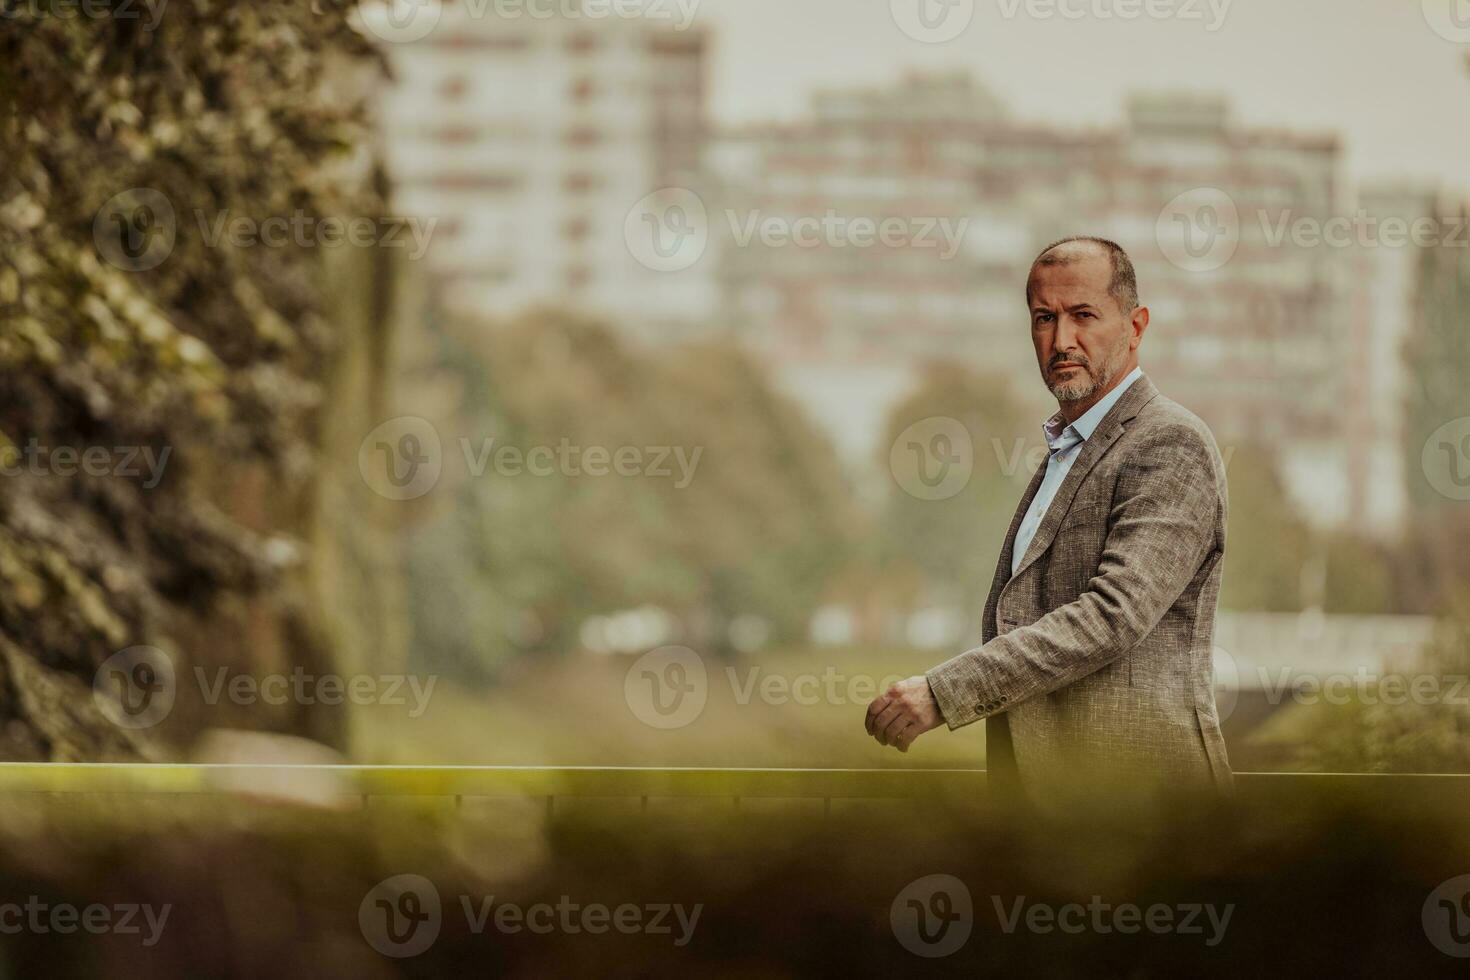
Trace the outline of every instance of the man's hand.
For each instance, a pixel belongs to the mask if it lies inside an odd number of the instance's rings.
[[[886,693],[872,700],[866,715],[866,729],[880,744],[894,746],[904,753],[918,736],[942,724],[943,719],[926,677],[921,675],[895,683]]]

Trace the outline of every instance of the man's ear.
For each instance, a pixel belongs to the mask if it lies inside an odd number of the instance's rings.
[[[1137,349],[1150,322],[1149,308],[1140,306],[1132,312],[1131,321],[1133,336],[1130,349]]]

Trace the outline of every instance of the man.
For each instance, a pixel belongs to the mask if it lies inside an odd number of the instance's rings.
[[[1113,786],[1133,777],[1177,787],[1229,788],[1231,778],[1213,694],[1212,638],[1226,533],[1227,493],[1223,462],[1210,431],[1194,414],[1160,394],[1138,365],[1138,354],[1150,317],[1138,301],[1134,267],[1121,247],[1104,239],[1076,236],[1047,247],[1032,265],[1026,290],[1038,367],[1060,410],[1043,425],[1051,456],[1032,478],[1010,526],[983,615],[983,644],[919,676],[897,683],[869,705],[865,726],[879,742],[906,752],[918,736],[945,723],[951,730],[985,719],[991,783],[1035,795],[1045,787],[1101,779]]]

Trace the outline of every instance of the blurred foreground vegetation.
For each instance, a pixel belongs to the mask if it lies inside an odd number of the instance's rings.
[[[540,799],[372,801],[365,810],[327,811],[223,797],[128,799],[124,808],[94,797],[8,798],[0,838],[0,892],[50,906],[138,903],[169,913],[150,946],[143,935],[23,929],[0,938],[4,976],[169,977],[691,976],[900,976],[967,973],[1046,977],[1303,975],[1356,977],[1461,975],[1462,962],[1441,951],[1457,909],[1433,902],[1437,887],[1470,869],[1470,826],[1442,799],[1297,781],[1218,810],[1177,800],[1164,817],[1108,807],[1105,797],[1067,819],[1017,816],[974,802],[848,801],[824,813],[819,801],[705,799],[565,800],[550,817]],[[490,906],[677,904],[699,913],[690,930],[621,933],[555,925],[547,935],[475,918]],[[1034,905],[1215,906],[1223,930],[1200,914],[1193,932],[1006,925],[1017,901]],[[399,875],[418,875],[439,899],[438,933],[415,955],[399,959],[379,952],[381,907],[370,901],[382,881]],[[968,937],[951,955],[930,961],[912,953],[915,908],[903,897],[929,875],[951,875],[969,897]],[[965,907],[951,883],[948,903],[927,908],[953,917]],[[429,905],[398,905],[401,910],[426,914]]]

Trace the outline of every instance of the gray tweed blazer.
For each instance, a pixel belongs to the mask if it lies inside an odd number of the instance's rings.
[[[950,729],[987,719],[987,767],[993,787],[1033,792],[1051,782],[1065,783],[1083,777],[1160,779],[1174,789],[1196,781],[1203,788],[1229,789],[1232,780],[1214,699],[1212,639],[1226,534],[1227,492],[1224,464],[1212,434],[1197,416],[1160,393],[1144,375],[1112,406],[1081,449],[1013,576],[1009,574],[1016,531],[1045,474],[1045,462],[1035,473],[1010,525],[983,615],[982,644],[929,671],[927,677]]]

